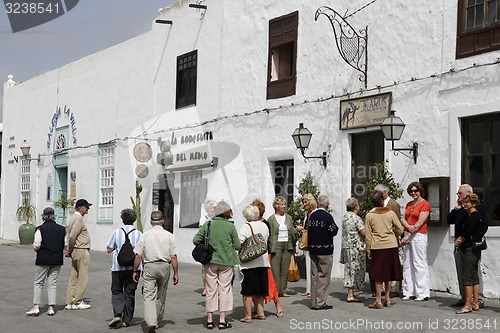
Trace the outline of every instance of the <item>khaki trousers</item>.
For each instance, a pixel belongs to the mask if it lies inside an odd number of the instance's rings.
[[[292,253],[288,249],[288,242],[278,242],[276,246],[276,252],[271,254],[271,269],[276,283],[278,287],[278,294],[285,294],[287,291],[287,282],[288,272],[290,264]]]
[[[231,311],[233,308],[233,291],[231,282],[233,275],[233,270],[232,266],[226,266],[210,263],[204,266],[204,270],[206,278],[206,312],[213,312],[217,311],[222,312]]]
[[[144,290],[143,288],[144,304],[144,317],[147,327],[156,326],[159,321],[163,319],[165,307],[166,296],[170,274],[170,264],[166,262],[155,262],[144,264],[143,274],[142,272]]]
[[[71,255],[72,261],[72,265],[70,277],[68,284],[66,304],[77,304],[83,299],[83,295],[87,286],[88,282],[88,272],[90,260],[89,250],[85,249],[73,249]]]
[[[311,304],[313,308],[320,308],[328,304],[326,303],[329,293],[329,289],[331,280],[331,274],[333,262],[333,254],[331,255],[310,255],[311,259]]]

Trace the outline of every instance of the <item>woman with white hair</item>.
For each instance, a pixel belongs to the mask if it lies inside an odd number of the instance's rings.
[[[365,226],[363,220],[357,215],[360,210],[359,201],[355,198],[351,197],[346,200],[346,212],[343,217],[342,228],[341,257],[341,262],[344,263],[344,286],[348,289],[346,302],[359,302],[363,301],[354,294],[354,289],[362,290],[365,278],[366,260],[365,250],[366,252],[365,235]]]
[[[287,293],[287,282],[288,271],[292,255],[295,251],[296,234],[291,216],[286,213],[286,200],[281,196],[276,196],[273,202],[273,207],[276,212],[267,219],[270,226],[270,233],[269,240],[271,251],[271,267],[275,281],[278,286],[279,297],[290,297]]]
[[[267,250],[264,254],[246,262],[240,264],[243,279],[241,282],[241,293],[243,297],[243,302],[245,313],[245,317],[240,319],[241,322],[250,323],[252,320],[252,297],[255,305],[255,319],[265,319],[264,308],[264,297],[268,295],[268,269],[270,266]],[[238,233],[238,236],[241,243],[245,242],[245,240],[253,235],[261,234],[267,244],[269,234],[269,230],[266,224],[259,220],[259,210],[256,206],[250,205],[244,208],[243,214],[248,223],[242,226]]]
[[[25,313],[30,316],[38,316],[40,311],[39,308],[42,292],[45,280],[47,280],[48,302],[48,306],[47,315],[52,316],[55,314],[57,280],[62,264],[63,266],[64,251],[68,246],[68,241],[66,237],[66,231],[64,227],[59,225],[55,222],[55,216],[53,208],[48,207],[44,209],[42,216],[43,224],[36,229],[33,245],[34,250],[37,252],[35,264],[34,289],[34,304],[32,309]]]

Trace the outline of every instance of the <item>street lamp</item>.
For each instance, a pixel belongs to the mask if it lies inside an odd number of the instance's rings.
[[[322,159],[322,164],[326,169],[327,163],[327,159],[326,161],[327,153],[323,152],[321,156],[305,156],[304,152],[309,146],[311,140],[312,134],[308,129],[303,126],[303,123],[300,123],[298,128],[296,128],[292,136],[297,149],[300,149],[302,156],[306,159],[314,159],[318,158]]]
[[[394,141],[399,140],[401,137],[406,125],[401,119],[394,114],[397,111],[391,110],[389,116],[385,118],[380,126],[384,136],[385,140],[392,142],[392,150],[396,156],[398,151],[405,156],[409,158],[413,158],[415,164],[417,163],[418,151],[418,143],[414,142],[411,148],[394,148]],[[408,151],[413,155],[411,156],[407,155],[402,151]]]
[[[22,152],[23,157],[28,161],[35,161],[39,163],[41,160],[40,154],[36,159],[30,157],[30,152],[31,146],[26,142],[28,141],[24,140],[23,144],[21,144],[20,148]]]

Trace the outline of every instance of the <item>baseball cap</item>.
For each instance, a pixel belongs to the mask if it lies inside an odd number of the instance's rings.
[[[41,215],[54,215],[54,211],[53,208],[49,207],[47,207],[43,210],[43,214]]]
[[[87,208],[91,208],[89,207],[93,205],[86,200],[84,199],[79,199],[76,201],[75,208],[75,209],[79,207],[83,206]]]

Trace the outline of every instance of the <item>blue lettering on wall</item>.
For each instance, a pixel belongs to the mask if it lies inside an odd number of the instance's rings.
[[[57,123],[59,118],[63,113],[66,117],[69,117],[72,136],[73,145],[76,145],[77,141],[76,134],[77,132],[75,115],[72,113],[70,107],[69,109],[65,104],[63,112],[60,107],[56,107],[56,111],[52,117],[48,131],[47,138],[47,151],[50,151],[51,143],[54,131],[57,127]]]

